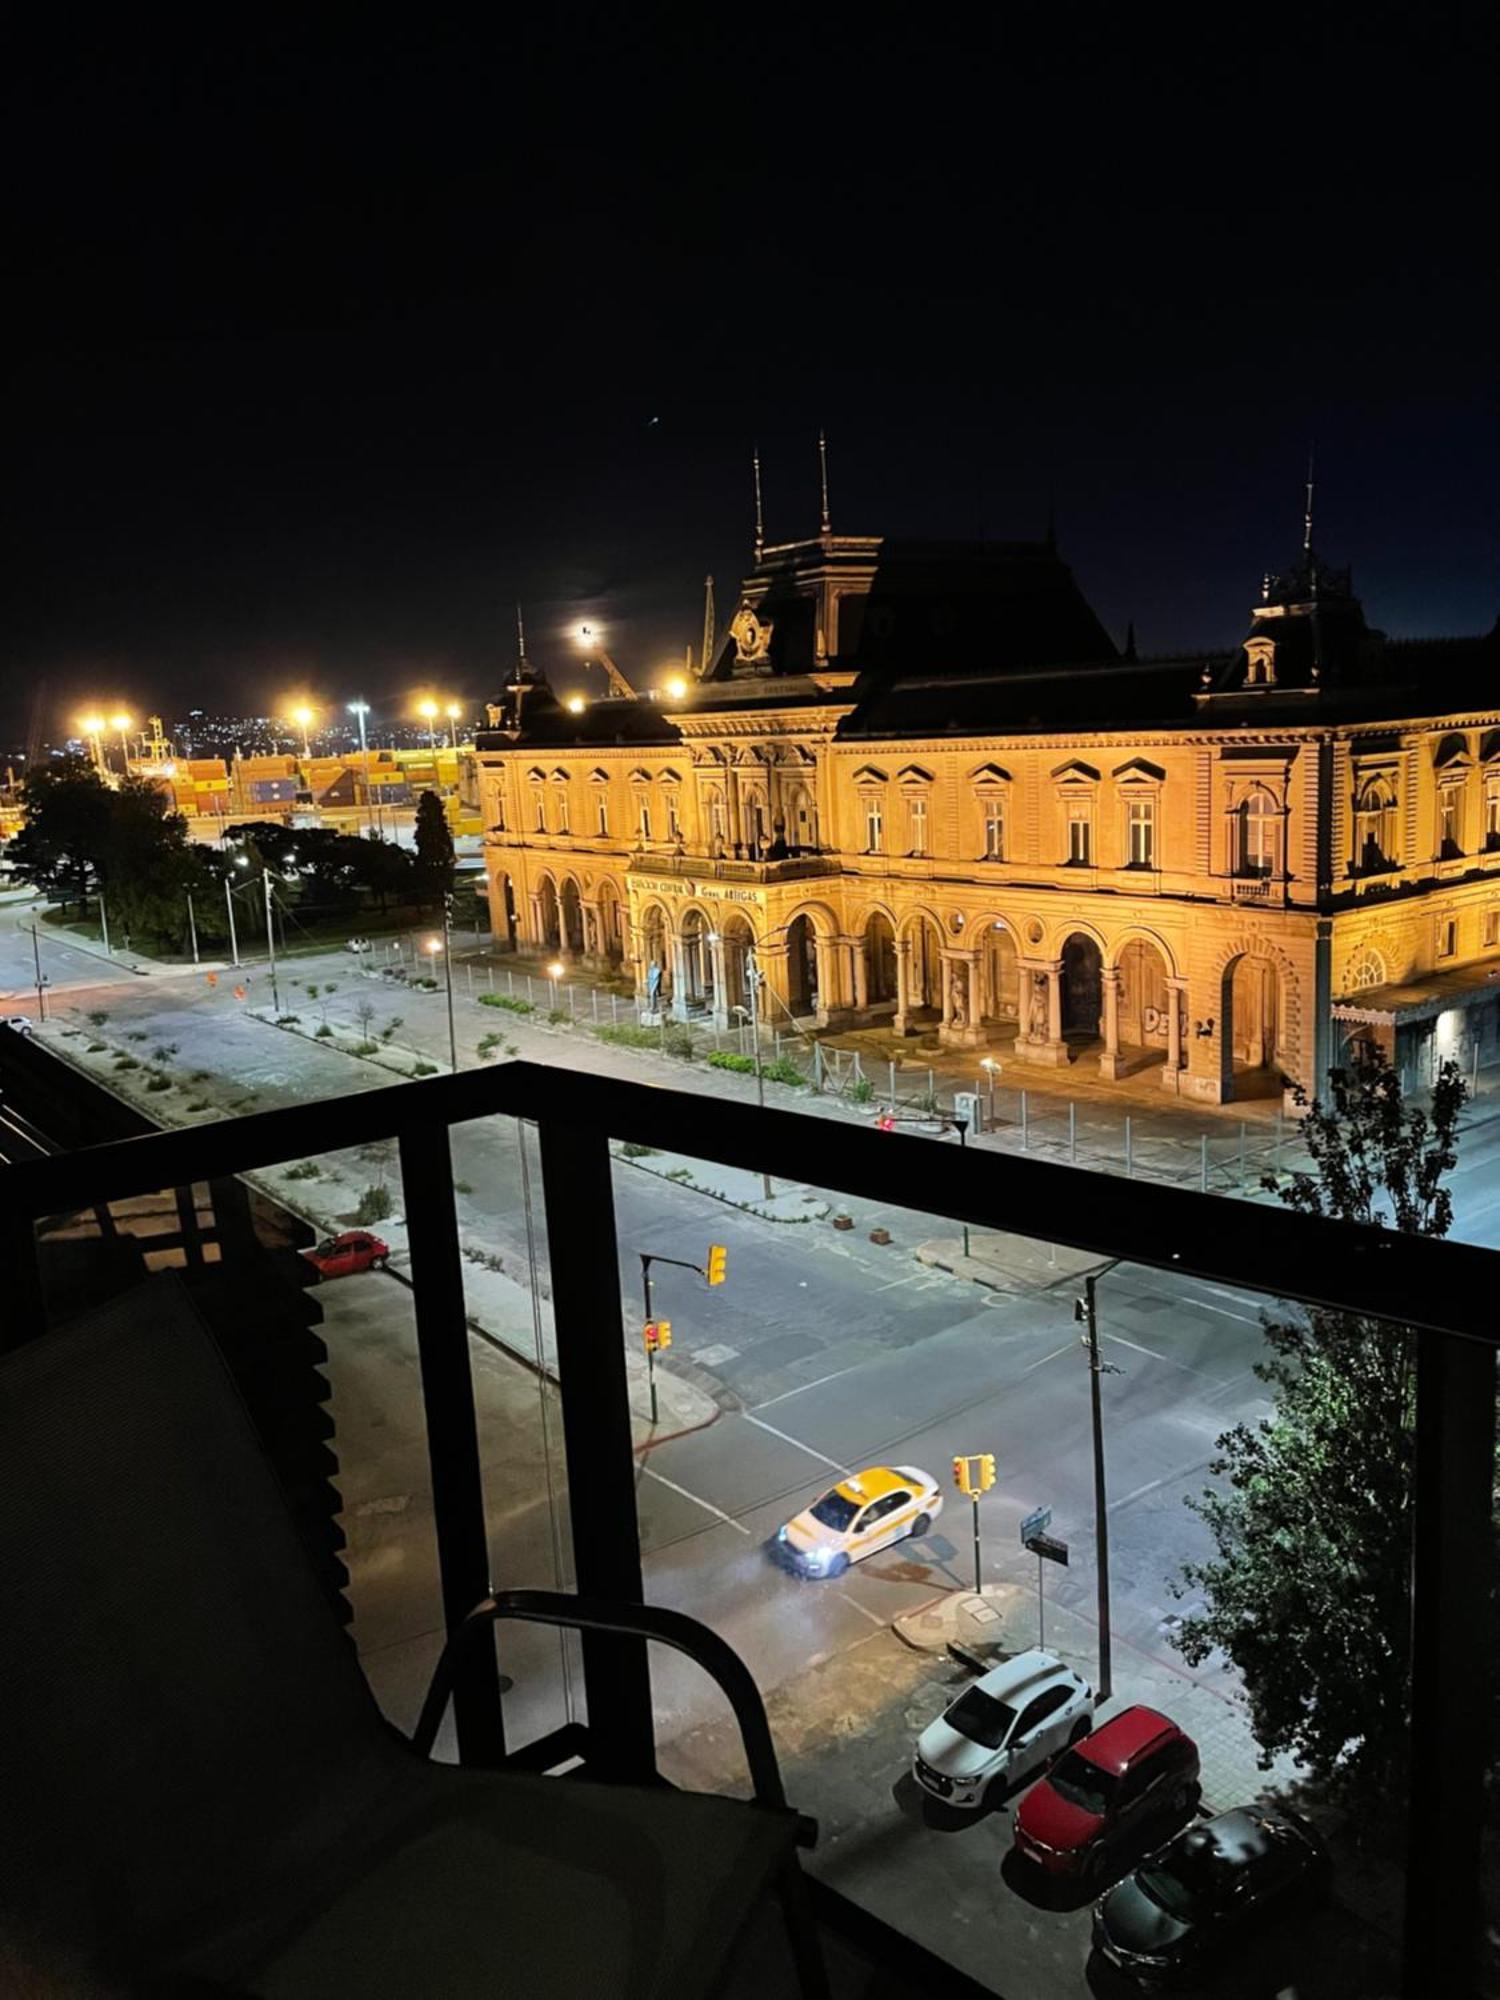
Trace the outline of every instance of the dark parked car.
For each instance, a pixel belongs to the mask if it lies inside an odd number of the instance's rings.
[[[1196,1744],[1166,1716],[1139,1704],[1122,1711],[1070,1748],[1044,1779],[1026,1794],[1017,1813],[1013,1845],[1026,1858],[1052,1875],[1108,1879],[1111,1864],[1123,1850],[1140,1854],[1154,1833],[1155,1842],[1190,1814],[1198,1799],[1199,1758]]]
[[[1330,1865],[1322,1838],[1301,1818],[1280,1808],[1240,1808],[1186,1829],[1112,1889],[1095,1905],[1093,1945],[1110,1964],[1144,1984],[1166,1984],[1194,1977],[1213,1956],[1249,1941],[1272,1915],[1321,1900],[1328,1888]]]
[[[384,1241],[366,1231],[356,1230],[340,1234],[321,1243],[314,1249],[301,1253],[318,1271],[321,1280],[373,1269],[383,1269],[389,1256],[389,1247]]]

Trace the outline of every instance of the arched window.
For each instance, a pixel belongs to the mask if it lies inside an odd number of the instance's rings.
[[[1280,806],[1271,793],[1257,786],[1243,798],[1235,810],[1236,845],[1235,873],[1243,876],[1271,877],[1277,870],[1281,817]]]
[[[1365,947],[1353,956],[1346,971],[1344,989],[1346,993],[1368,990],[1385,984],[1387,976],[1385,964],[1380,954],[1372,947]]]
[[[1356,802],[1356,865],[1363,873],[1391,869],[1397,864],[1397,826],[1395,793],[1389,782],[1382,778],[1373,778],[1365,785]]]

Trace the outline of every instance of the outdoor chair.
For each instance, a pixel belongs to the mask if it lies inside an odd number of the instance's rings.
[[[338,1996],[687,1996],[733,1992],[736,1946],[777,1898],[786,1927],[789,1990],[825,1991],[795,1849],[808,1826],[786,1807],[761,1700],[744,1666],[716,1636],[678,1614],[524,1592],[488,1601],[456,1643],[489,1643],[493,1619],[515,1617],[660,1637],[695,1657],[724,1687],[742,1727],[754,1801],[428,1762],[454,1665],[448,1649],[414,1744],[382,1720],[336,1612],[308,1564],[227,1370],[181,1289],[161,1276],[76,1323],[31,1340],[0,1363],[0,1990],[75,1994],[252,1994],[275,2000]]]

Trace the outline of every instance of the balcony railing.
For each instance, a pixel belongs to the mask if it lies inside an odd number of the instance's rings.
[[[452,1633],[492,1586],[450,1142],[451,1128],[504,1114],[536,1124],[547,1228],[572,1540],[578,1592],[619,1602],[645,1599],[609,1143],[612,1139],[805,1182],[886,1204],[1276,1297],[1407,1324],[1415,1336],[1418,1416],[1412,1568],[1413,1682],[1403,1990],[1409,1995],[1471,1992],[1479,1918],[1479,1868],[1492,1670],[1489,1579],[1492,1573],[1497,1252],[1370,1229],[994,1153],[959,1152],[916,1138],[516,1061],[493,1070],[399,1085],[0,1167],[0,1241],[6,1268],[5,1341],[14,1345],[46,1329],[37,1221],[267,1167],[312,1153],[398,1141],[445,1624]],[[648,1779],[655,1771],[645,1641],[594,1632],[581,1640],[588,1726],[569,1726],[569,1745],[614,1774]],[[507,1747],[494,1655],[475,1651],[455,1690],[456,1729],[463,1758],[492,1763]],[[585,1232],[588,1255],[557,1254]]]
[[[1273,878],[1266,876],[1231,878],[1231,895],[1234,902],[1268,903],[1273,901],[1277,885]]]

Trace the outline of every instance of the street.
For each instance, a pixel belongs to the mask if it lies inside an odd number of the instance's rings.
[[[723,1171],[667,1179],[647,1161],[617,1158],[613,1172],[626,1330],[639,1330],[642,1249],[699,1262],[711,1241],[728,1247],[728,1282],[712,1291],[688,1271],[658,1267],[654,1310],[671,1319],[675,1342],[663,1366],[697,1384],[720,1414],[685,1435],[664,1437],[637,1456],[638,1508],[650,1599],[691,1613],[721,1633],[747,1662],[770,1702],[799,1803],[815,1813],[831,1809],[848,1771],[841,1761],[850,1736],[877,1737],[894,1787],[904,1767],[914,1683],[892,1622],[973,1581],[968,1504],[951,1490],[955,1453],[994,1452],[999,1478],[981,1504],[984,1581],[1007,1607],[999,1637],[1008,1648],[1033,1643],[1037,1564],[1018,1544],[1021,1517],[1039,1505],[1069,1546],[1067,1567],[1048,1566],[1048,1641],[1084,1662],[1097,1645],[1089,1375],[1073,1314],[1079,1259],[1063,1254],[989,1290],[914,1259],[924,1241],[949,1226],[909,1209],[844,1205],[855,1226],[769,1220],[704,1192]],[[1206,1552],[1206,1534],[1182,1502],[1203,1487],[1216,1438],[1265,1410],[1260,1302],[1196,1281],[1120,1265],[1099,1279],[1116,1698],[1163,1702],[1200,1743],[1207,1803],[1217,1809],[1251,1798],[1266,1782],[1235,1703],[1233,1678],[1212,1662],[1194,1673],[1171,1651],[1172,1622],[1184,1612],[1168,1586],[1184,1560]],[[87,953],[77,986],[56,982],[48,1042],[74,1058],[119,1071],[131,1051],[171,1081],[156,1097],[135,1098],[172,1123],[297,1100],[337,1097],[391,1081],[391,1070],[330,1045],[400,1021],[380,1047],[439,1064],[447,1053],[443,994],[394,989],[365,976],[346,954],[300,958],[283,975],[282,1005],[298,1028],[252,1012],[266,983],[258,968],[245,1003],[232,976],[116,976],[106,992]],[[356,1636],[372,1686],[397,1724],[411,1724],[442,1639],[409,1289],[392,1273],[337,1280],[318,1291],[325,1313]],[[496,1581],[514,1586],[568,1581],[560,1420],[551,1390],[488,1339],[473,1339]],[[845,1473],[882,1462],[919,1465],[939,1480],[948,1505],[927,1535],[875,1554],[835,1580],[796,1580],[767,1557],[780,1524]],[[527,1176],[515,1121],[492,1118],[454,1129],[455,1176],[465,1245],[499,1258],[546,1315],[550,1267],[539,1202],[528,1216]],[[509,1732],[516,1742],[554,1726],[582,1705],[572,1648],[535,1630],[500,1639]],[[984,1978],[997,1925],[1012,1953],[1039,1936],[1029,1986],[1042,1997],[1082,1991],[1075,1948],[1011,1895],[989,1907],[962,1950],[935,1920],[917,1931]],[[458,1003],[467,1044],[498,1027],[509,1045],[533,1059],[688,1081],[680,1066],[550,1031],[467,1001]],[[664,1745],[710,1741],[720,1714],[717,1693],[676,1653],[652,1659],[659,1737]],[[1490,1241],[1497,1226],[1495,1135],[1481,1126],[1454,1182],[1465,1232]],[[841,1886],[881,1896],[880,1840],[840,1847]],[[381,1148],[336,1164],[352,1190],[390,1171]],[[810,1689],[845,1661],[849,1680],[817,1728]],[[13,915],[0,920],[9,967],[18,943]],[[753,1088],[749,1078],[715,1075],[728,1094]],[[533,1134],[526,1139],[531,1190],[539,1184]]]

